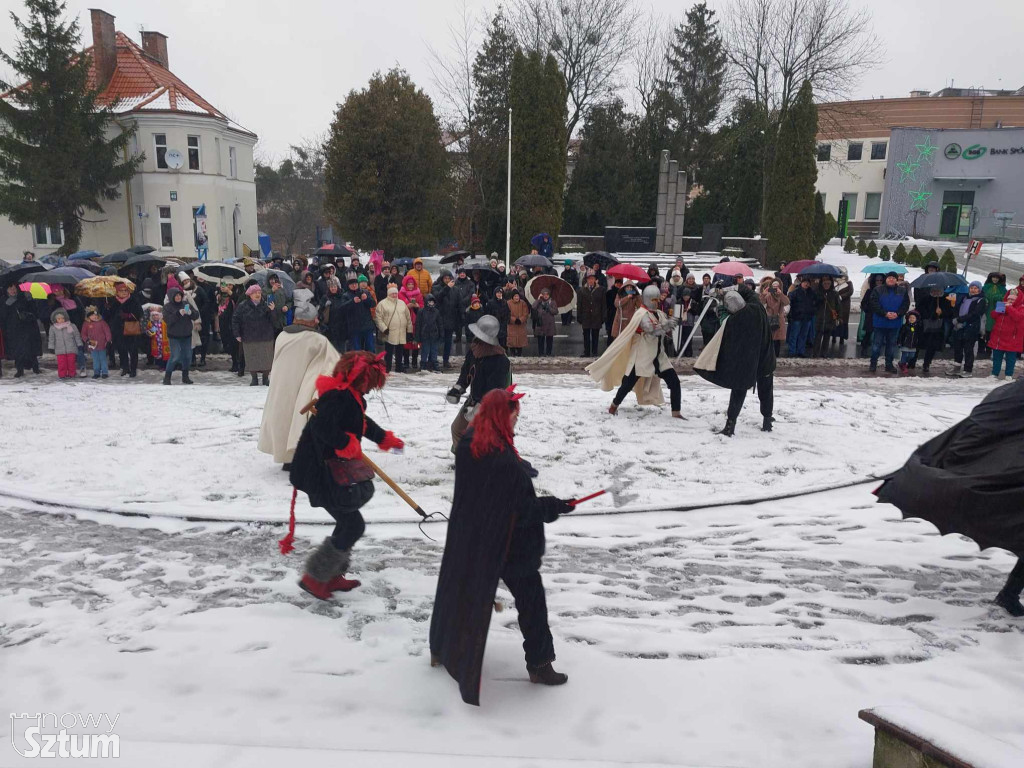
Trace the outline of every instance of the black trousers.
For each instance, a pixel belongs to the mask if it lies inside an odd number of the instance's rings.
[[[552,635],[549,628],[545,592],[540,572],[534,572],[528,575],[520,576],[502,575],[502,579],[514,597],[519,626],[524,639],[523,645],[527,666],[540,667],[555,660]]]
[[[538,356],[549,356],[552,354],[553,344],[553,336],[537,336],[536,338],[538,346]]]
[[[336,521],[335,527],[331,537],[333,543],[336,549],[343,551],[349,550],[362,536],[365,530],[365,523],[360,511],[357,507],[356,509],[331,509],[327,510]]]
[[[958,364],[963,363],[963,370],[966,372],[972,372],[975,358],[975,346],[979,340],[978,334],[974,332],[954,331],[952,339],[954,362]]]
[[[1024,557],[1019,557],[1015,566],[1012,570],[1003,589],[1006,592],[1019,596],[1024,592]]]
[[[763,417],[767,418],[773,415],[773,376],[769,375],[758,379],[756,385],[757,392],[760,403],[760,411]],[[737,419],[745,401],[747,389],[733,389],[731,393],[727,414],[729,420]]]
[[[661,372],[657,357],[654,361],[655,372],[668,386],[670,394],[671,410],[676,413],[681,410],[681,389],[678,376],[672,367]],[[613,399],[613,403],[617,406],[621,404],[633,389],[640,377],[636,375],[635,366],[623,379],[619,389]]]
[[[584,356],[596,356],[599,351],[600,328],[588,329],[584,327],[583,332]]]
[[[387,372],[391,372],[393,363],[397,366],[398,371],[404,371],[405,367],[403,363],[403,349],[400,345],[385,344],[385,364]]]
[[[138,367],[139,347],[138,337],[134,336],[122,336],[116,341],[121,371],[128,373],[135,373]]]

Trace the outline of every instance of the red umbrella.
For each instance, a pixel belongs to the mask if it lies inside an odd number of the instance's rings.
[[[742,262],[730,261],[726,261],[715,265],[712,272],[716,274],[728,276],[742,275],[745,277],[753,277],[753,272],[751,268]]]
[[[810,258],[809,260],[799,260],[788,263],[782,271],[785,274],[798,274],[806,268],[819,262]]]
[[[606,273],[609,276],[615,278],[621,278],[635,281],[639,283],[644,283],[651,282],[652,278],[640,267],[629,264],[618,264],[608,269]]]

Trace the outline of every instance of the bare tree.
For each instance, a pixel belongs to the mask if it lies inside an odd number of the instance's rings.
[[[571,139],[574,131],[589,107],[605,100],[623,85],[617,78],[623,63],[632,51],[636,41],[636,27],[641,15],[634,0],[513,0],[509,7],[511,25],[521,46],[527,50],[536,50],[554,55],[565,78],[568,96],[567,139]]]
[[[446,51],[440,52],[428,43],[429,65],[435,90],[437,94],[444,128],[457,135],[464,135],[474,122],[475,86],[473,75],[473,62],[477,53],[479,24],[476,17],[463,0],[458,16],[454,22],[448,24],[449,43]]]
[[[256,163],[256,181],[260,227],[269,234],[273,243],[290,255],[310,251],[316,246],[316,227],[324,222],[324,177],[326,158],[326,133],[304,138],[297,144],[291,146],[288,155],[275,167],[270,163]]]
[[[635,104],[638,108],[642,117],[648,114],[671,75],[668,54],[670,46],[669,35],[670,27],[662,16],[651,13],[647,18],[646,23],[639,27],[636,37],[636,43],[633,47],[629,58],[631,66]]]

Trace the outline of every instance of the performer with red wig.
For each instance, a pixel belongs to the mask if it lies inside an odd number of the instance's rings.
[[[567,682],[567,676],[556,672],[552,666],[555,656],[548,620],[545,592],[539,570],[545,547],[544,525],[572,510],[568,503],[555,497],[537,497],[531,478],[537,474],[519,455],[514,444],[514,430],[519,414],[519,396],[511,388],[490,390],[482,399],[471,426],[461,440],[456,451],[454,496],[430,629],[431,665],[444,665],[459,684],[463,701],[478,706],[483,656],[498,578],[502,579],[514,596],[530,682],[556,686]]]
[[[336,521],[334,532],[308,557],[299,586],[319,599],[326,600],[336,591],[348,591],[360,585],[359,581],[346,579],[352,545],[363,535],[365,524],[360,510],[374,495],[373,471],[362,459],[361,440],[363,436],[378,444],[382,450],[400,450],[405,444],[391,432],[384,430],[366,415],[366,393],[384,387],[386,376],[383,356],[364,351],[347,352],[338,362],[332,376],[320,376],[315,383],[318,395],[312,417],[303,429],[291,463],[290,478],[293,487],[308,494],[311,505],[326,509]],[[282,551],[289,551],[292,533],[282,543]]]

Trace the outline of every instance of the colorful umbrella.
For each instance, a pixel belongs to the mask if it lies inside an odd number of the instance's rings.
[[[907,274],[908,270],[906,265],[882,261],[867,265],[861,272],[865,274],[886,274],[889,272],[895,272],[898,274]]]
[[[26,282],[19,285],[20,290],[28,293],[34,299],[45,299],[53,291],[48,284],[40,282]]]
[[[808,267],[818,262],[812,258],[790,262],[781,271],[785,274],[798,274],[806,267]]]
[[[82,280],[75,287],[75,294],[89,298],[109,298],[116,296],[116,284],[125,284],[131,293],[135,291],[135,284],[128,279],[118,276],[97,276]]]
[[[614,278],[620,277],[624,279],[632,280],[639,283],[646,283],[651,282],[652,278],[640,267],[630,264],[618,264],[607,270],[607,275]]]
[[[732,261],[727,261],[716,264],[712,270],[713,273],[732,277],[738,274],[747,277],[753,277],[753,272],[751,268],[742,262]]]

